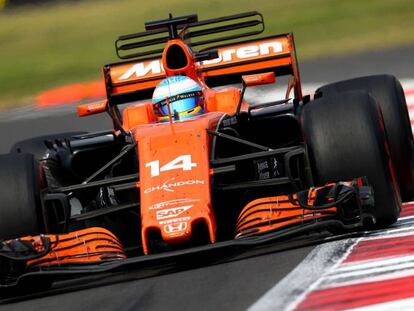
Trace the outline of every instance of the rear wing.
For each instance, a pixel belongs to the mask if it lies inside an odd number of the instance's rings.
[[[289,75],[293,77],[290,82],[294,89],[296,98],[302,98],[299,74],[296,59],[293,35],[291,33],[240,42],[233,42],[219,46],[210,45],[222,41],[234,41],[236,35],[227,35],[221,38],[211,38],[211,34],[249,27],[258,27],[264,24],[260,14],[256,12],[247,13],[191,24],[187,27],[181,27],[180,38],[193,40],[193,37],[208,35],[207,39],[191,43],[186,43],[194,49],[194,45],[206,47],[195,52],[201,55],[205,51],[217,50],[218,58],[196,62],[196,66],[199,71],[200,78],[210,87],[235,83],[240,83],[242,75],[273,71],[277,76]],[[164,37],[157,39],[142,39],[143,37],[163,33],[159,28],[142,33],[119,37],[116,43],[117,53],[122,59],[135,58],[135,60],[112,64],[104,66],[104,73],[109,104],[115,105],[138,100],[151,98],[154,89],[166,76],[162,65],[161,54],[162,50],[156,49],[151,49],[150,45],[155,44],[166,43],[168,38]],[[261,33],[263,29],[238,33],[237,38],[254,35]],[[198,30],[191,35],[191,27],[199,27],[200,25],[209,27],[208,29]],[[129,51],[137,48],[145,50],[143,51],[120,55],[121,52]],[[242,22],[222,26],[223,22],[232,22],[236,19],[242,19]],[[146,24],[147,28],[156,25],[157,21]],[[123,44],[119,42],[137,40],[138,42]],[[213,27],[209,25],[221,22],[220,26]],[[194,15],[182,18],[194,19]],[[256,18],[257,16],[261,17],[252,21],[247,19]]]

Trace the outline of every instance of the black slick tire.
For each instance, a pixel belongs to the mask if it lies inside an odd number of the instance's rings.
[[[0,156],[0,239],[8,239],[28,235],[36,235],[42,232],[42,226],[40,206],[39,173],[37,163],[32,154],[6,154]]]
[[[367,91],[376,101],[380,105],[382,112],[390,149],[391,157],[403,202],[414,200],[414,146],[412,130],[404,93],[400,83],[393,75],[374,75],[341,81],[326,85],[320,88],[316,92],[316,96],[328,96],[342,92],[356,90]]]
[[[376,226],[381,227],[389,225],[396,221],[400,213],[401,202],[397,184],[393,172],[392,165],[387,151],[385,134],[381,124],[381,112],[375,101],[368,93],[359,91],[335,93],[314,100],[305,105],[301,113],[301,120],[304,138],[307,147],[315,185],[322,185],[328,182],[352,179],[356,177],[365,176],[374,189]]]

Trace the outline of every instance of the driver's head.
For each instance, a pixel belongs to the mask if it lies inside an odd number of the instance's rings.
[[[156,87],[154,91],[152,100],[155,113],[160,121],[168,121],[168,114],[167,97],[170,107],[171,114],[175,120],[182,120],[191,118],[204,112],[203,105],[203,95],[201,87],[193,80],[186,76],[171,76],[160,82]]]

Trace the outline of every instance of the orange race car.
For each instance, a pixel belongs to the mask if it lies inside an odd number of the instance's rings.
[[[413,138],[403,91],[396,77],[385,75],[364,77],[334,83],[319,88],[313,96],[303,96],[292,33],[242,40],[260,34],[264,29],[263,16],[256,11],[199,22],[196,14],[145,23],[145,32],[122,36],[116,41],[116,52],[123,62],[103,66],[107,95],[105,100],[78,106],[79,117],[106,112],[113,120],[113,130],[99,133],[68,133],[36,138],[16,143],[9,154],[0,156],[0,295],[34,282],[50,286],[54,280],[84,273],[107,272],[138,264],[141,268],[154,262],[177,260],[182,257],[214,251],[220,253],[261,244],[283,245],[306,234],[305,241],[315,232],[326,235],[387,226],[398,218],[402,201],[412,199],[414,192]],[[251,101],[244,100],[246,89],[262,89],[266,83],[268,88],[285,87],[284,96],[268,102],[260,101],[259,94]]]

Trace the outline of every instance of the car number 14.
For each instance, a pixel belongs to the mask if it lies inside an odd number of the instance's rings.
[[[197,167],[197,163],[193,163],[192,160],[191,155],[181,155],[161,167],[160,166],[160,161],[158,160],[153,161],[146,163],[145,167],[149,167],[150,169],[151,175],[152,177],[159,176],[161,171],[162,172],[168,171],[170,170],[181,169],[184,171],[188,171],[192,170],[193,167]]]

